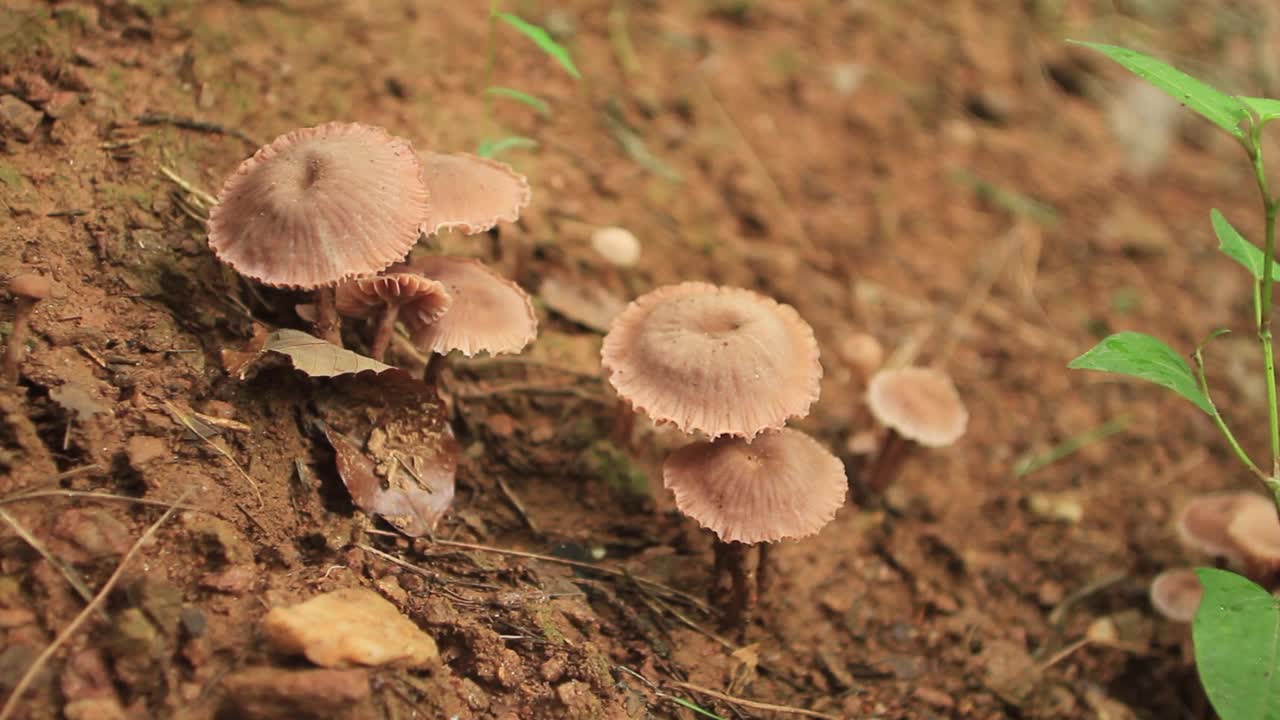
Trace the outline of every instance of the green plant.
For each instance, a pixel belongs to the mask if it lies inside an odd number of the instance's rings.
[[[1217,209],[1211,211],[1210,220],[1222,251],[1254,276],[1254,323],[1265,367],[1271,461],[1269,469],[1258,466],[1238,441],[1212,398],[1203,360],[1204,346],[1227,330],[1216,331],[1191,353],[1194,367],[1161,340],[1139,332],[1122,332],[1110,336],[1069,364],[1071,368],[1098,370],[1132,376],[1166,387],[1193,403],[1213,420],[1234,453],[1274,498],[1280,514],[1280,427],[1272,327],[1273,283],[1280,280],[1280,268],[1275,267],[1276,224],[1280,198],[1270,193],[1263,157],[1262,132],[1266,124],[1280,116],[1280,100],[1232,96],[1141,53],[1109,45],[1079,43],[1100,52],[1167,93],[1235,138],[1249,159],[1262,202],[1265,221],[1264,244],[1261,250],[1237,232]],[[1266,590],[1233,573],[1209,568],[1196,571],[1205,591],[1193,625],[1196,662],[1201,681],[1215,709],[1224,720],[1280,719],[1280,602]]]
[[[544,117],[549,117],[552,112],[550,104],[533,94],[518,89],[492,84],[496,58],[497,31],[500,23],[506,25],[530,40],[577,81],[582,77],[568,50],[558,42],[542,27],[528,22],[513,14],[499,11],[499,0],[490,0],[489,9],[484,91],[486,102],[486,113],[492,118],[493,99],[511,100],[525,105]],[[511,135],[482,141],[477,148],[477,154],[483,157],[493,157],[508,149],[537,146],[537,142],[529,138]]]

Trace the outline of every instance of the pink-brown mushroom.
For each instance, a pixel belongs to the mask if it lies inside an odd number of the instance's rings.
[[[469,357],[480,352],[493,354],[518,353],[536,338],[537,320],[530,297],[519,285],[505,278],[476,259],[433,255],[422,255],[392,269],[397,272],[411,272],[440,282],[453,300],[448,311],[432,322],[408,324],[414,344],[423,350],[443,354],[456,350]]]
[[[1257,501],[1246,501],[1236,507],[1234,514],[1226,528],[1226,534],[1241,555],[1248,575],[1262,582],[1269,582],[1280,568],[1280,521],[1274,501],[1256,494]]]
[[[370,353],[373,359],[382,360],[389,344],[398,318],[411,328],[426,326],[439,320],[452,306],[452,298],[443,283],[415,273],[392,273],[374,277],[349,280],[336,288],[336,302],[339,313],[349,317],[379,317]]]
[[[209,243],[216,256],[242,275],[271,286],[316,290],[316,330],[326,341],[341,343],[332,286],[350,278],[372,275],[404,257],[417,241],[421,226],[430,209],[428,189],[423,179],[423,169],[409,142],[378,128],[356,123],[330,123],[283,134],[242,163],[224,184],[209,218]]]
[[[750,438],[765,430],[782,428],[789,418],[804,416],[818,396],[822,371],[817,343],[812,330],[794,309],[752,291],[698,282],[662,287],[636,299],[616,318],[604,340],[601,357],[611,385],[626,403],[659,423],[670,423],[685,433],[700,432],[712,438],[727,435]]]
[[[934,448],[951,445],[966,432],[969,414],[950,377],[940,370],[919,367],[880,370],[870,380],[867,393],[868,407],[877,421],[887,427],[889,431],[869,473],[866,484],[869,491],[880,493],[889,485],[913,444]]]
[[[13,276],[7,288],[14,298],[16,306],[12,329],[8,338],[1,377],[8,383],[16,383],[20,373],[20,364],[26,353],[26,344],[29,336],[30,320],[35,304],[48,297],[51,291],[51,283],[46,277],[31,272]]]
[[[837,510],[844,504],[847,484],[843,463],[812,437],[796,430],[784,429],[764,432],[750,441],[735,437],[723,437],[710,442],[695,442],[674,452],[663,462],[664,485],[673,492],[679,510],[716,534],[716,573],[729,575],[730,595],[727,605],[726,625],[743,626],[767,580],[767,544],[814,534],[833,519]],[[760,548],[757,583],[752,583],[746,561],[747,550],[758,543]]]
[[[422,234],[430,235],[445,229],[456,228],[467,234],[475,234],[490,229],[500,222],[516,222],[522,209],[530,202],[531,193],[527,180],[504,163],[463,153],[454,154],[422,153],[423,178],[431,199],[429,210],[421,224]]]
[[[1196,496],[1185,505],[1178,517],[1176,528],[1179,539],[1188,548],[1212,557],[1220,557],[1237,566],[1245,560],[1238,544],[1229,533],[1229,527],[1237,516],[1247,507],[1259,507],[1265,513],[1269,511],[1275,523],[1275,510],[1271,500],[1254,492],[1244,491],[1233,491]]]
[[[1182,623],[1189,623],[1193,621],[1203,596],[1203,587],[1194,571],[1189,568],[1178,568],[1162,572],[1151,583],[1149,593],[1151,604],[1159,614],[1172,621]]]

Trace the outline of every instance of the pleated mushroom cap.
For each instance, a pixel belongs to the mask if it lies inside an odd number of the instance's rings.
[[[1194,571],[1188,568],[1178,568],[1161,572],[1152,582],[1149,591],[1149,597],[1153,607],[1164,617],[1175,622],[1188,623],[1193,621],[1203,596],[1203,587]]]
[[[457,228],[466,234],[475,234],[492,228],[499,222],[516,222],[523,208],[530,203],[531,193],[527,180],[504,163],[463,153],[455,154],[423,153],[420,157],[423,168],[423,179],[430,195],[431,206],[421,226],[422,233],[430,235],[442,229]]]
[[[781,428],[790,417],[803,417],[818,397],[822,370],[815,334],[794,309],[752,291],[694,281],[659,288],[633,301],[613,322],[602,346],[602,364],[619,396],[658,423],[671,423],[685,433],[701,432],[712,438],[729,434],[749,439],[764,430]]]
[[[225,183],[208,220],[210,246],[218,258],[245,276],[268,285],[306,289],[330,286],[349,278],[374,274],[404,257],[417,241],[420,223],[429,211],[429,200],[420,165],[408,141],[391,136],[383,129],[356,123],[332,123],[285,133],[244,161]]]
[[[797,430],[784,429],[764,433],[750,442],[734,436],[690,444],[669,455],[663,465],[664,486],[673,491],[678,508],[726,542],[757,543],[804,537],[816,533],[832,519],[845,500],[847,482],[843,463],[813,438]]]
[[[1235,491],[1208,494],[1195,497],[1185,505],[1178,517],[1176,528],[1179,538],[1184,545],[1198,552],[1238,562],[1243,559],[1240,549],[1228,532],[1229,526],[1244,507],[1259,506],[1274,513],[1270,500],[1254,492]]]
[[[428,255],[416,258],[409,264],[396,266],[395,271],[418,273],[443,284],[452,298],[452,303],[448,311],[436,321],[420,325],[410,325],[414,344],[425,350],[442,354],[457,350],[468,356],[481,352],[496,354],[521,352],[536,337],[537,321],[530,297],[519,285],[501,276],[479,261],[470,258]]]
[[[446,313],[452,304],[452,298],[443,283],[414,273],[392,273],[373,277],[359,278],[342,283],[336,289],[336,301],[338,312],[349,317],[368,317],[391,305],[399,306],[400,319],[410,327],[421,326],[434,322]]]
[[[930,368],[906,367],[879,371],[869,380],[867,396],[868,405],[876,420],[907,438],[927,447],[941,447],[950,445],[965,433],[968,421],[968,413],[950,377],[943,372]]]
[[[1261,496],[1254,495],[1260,501],[1248,501],[1238,506],[1226,529],[1227,536],[1244,556],[1247,565],[1259,569],[1273,570],[1280,567],[1280,520],[1273,502]]]

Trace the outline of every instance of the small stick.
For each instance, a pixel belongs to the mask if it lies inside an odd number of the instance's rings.
[[[195,505],[155,500],[88,491],[80,491],[60,489],[48,489],[42,490],[24,491],[0,497],[0,505],[45,497],[60,496],[65,497],[95,499],[163,507],[177,507],[181,509],[192,510],[204,512],[212,512],[211,510]]]
[[[145,125],[159,125],[166,124],[185,129],[212,134],[220,134],[230,136],[245,142],[248,146],[255,148],[260,147],[260,143],[242,131],[215,123],[191,118],[159,113],[146,113],[136,118],[139,123]]]
[[[789,706],[754,701],[729,695],[691,683],[675,680],[671,680],[672,684],[682,688],[746,708],[757,710],[797,715],[825,720],[844,720],[839,716],[833,715],[811,710]]]
[[[497,482],[507,501],[512,506],[528,529],[535,534],[540,534],[540,530],[534,522],[521,501],[510,488],[505,479],[499,476]]]
[[[0,509],[0,518],[8,523],[18,535],[42,556],[51,565],[62,573],[68,582],[86,602],[91,602],[93,594],[84,583],[75,571],[52,554],[44,544],[35,537],[10,514],[6,510]],[[104,611],[100,611],[100,616],[104,619],[110,619]]]
[[[143,546],[179,507],[176,502],[154,523],[144,532],[124,556],[116,569],[89,603],[55,639],[39,654],[14,687],[8,699],[0,710],[0,720],[8,720],[12,717],[21,697],[30,686],[41,669],[55,652],[73,635],[92,613],[98,609],[123,575],[123,571]],[[179,498],[178,503],[182,502],[194,489],[189,487]]]

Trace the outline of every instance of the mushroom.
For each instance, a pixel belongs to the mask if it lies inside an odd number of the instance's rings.
[[[766,431],[749,441],[736,437],[722,437],[709,442],[695,442],[670,454],[663,464],[664,485],[673,492],[679,510],[716,534],[716,588],[726,573],[730,579],[730,590],[726,613],[726,625],[742,627],[748,620],[757,599],[767,585],[767,551],[770,542],[813,535],[833,519],[838,509],[844,504],[847,482],[843,464],[821,444],[801,431],[785,429]],[[752,545],[760,545],[757,583],[752,583],[745,559]]]
[[[441,282],[413,273],[392,273],[370,278],[360,278],[343,283],[336,288],[336,303],[339,314],[350,317],[370,317],[382,310],[371,348],[371,358],[381,361],[393,335],[397,318],[402,318],[410,328],[425,326],[439,320],[452,305],[452,297]]]
[[[1259,581],[1269,583],[1280,566],[1280,522],[1274,502],[1259,495],[1253,495],[1257,500],[1243,501],[1234,508],[1234,515],[1226,527],[1226,534],[1242,557],[1248,575]]]
[[[1187,503],[1179,515],[1176,525],[1178,537],[1185,546],[1209,556],[1225,558],[1231,565],[1238,565],[1245,560],[1240,547],[1229,531],[1234,519],[1247,507],[1260,507],[1264,514],[1269,511],[1273,525],[1275,522],[1275,509],[1271,500],[1256,493],[1245,491],[1234,491],[1197,496]]]
[[[888,434],[871,468],[866,484],[867,489],[875,493],[882,492],[890,483],[913,444],[934,448],[951,445],[966,432],[968,413],[950,377],[940,370],[919,367],[880,370],[870,380],[867,393],[868,407],[877,421],[888,428]]]
[[[35,304],[49,296],[51,289],[51,283],[46,277],[31,272],[12,277],[8,289],[15,299],[16,308],[12,330],[8,339],[3,367],[3,379],[10,383],[16,383],[19,378],[19,366],[25,355],[31,316]]]
[[[341,345],[333,286],[350,278],[371,275],[404,258],[415,244],[430,209],[423,168],[409,142],[378,128],[357,123],[332,123],[288,132],[257,151],[227,179],[209,216],[209,244],[219,259],[247,277],[267,285],[316,291],[316,333],[326,340]]]
[[[837,348],[837,355],[856,373],[859,382],[866,382],[881,366],[884,360],[884,349],[881,343],[873,336],[867,333],[854,333],[842,339]]]
[[[463,153],[454,154],[422,153],[423,180],[430,195],[430,207],[421,225],[422,234],[431,235],[443,229],[456,228],[467,235],[487,231],[499,222],[515,222],[530,200],[531,193],[527,180],[504,163]]]
[[[442,284],[452,299],[449,310],[433,322],[405,324],[410,325],[412,342],[420,348],[441,355],[457,349],[468,357],[480,352],[495,354],[518,353],[536,338],[537,320],[530,297],[519,285],[503,277],[479,261],[471,258],[430,255],[424,255],[393,268],[393,272],[409,272],[430,278]]]
[[[822,370],[815,334],[794,309],[752,291],[697,282],[687,282],[657,289],[635,300],[614,320],[602,346],[601,359],[611,385],[631,408],[644,413],[656,422],[673,424],[684,433],[701,432],[713,439],[724,434],[748,439],[767,429],[781,429],[789,418],[804,416],[818,396]]]
[[[1165,571],[1156,576],[1150,585],[1149,596],[1152,605],[1160,615],[1175,622],[1188,623],[1193,621],[1203,596],[1203,587],[1194,571],[1189,568],[1178,568]]]

